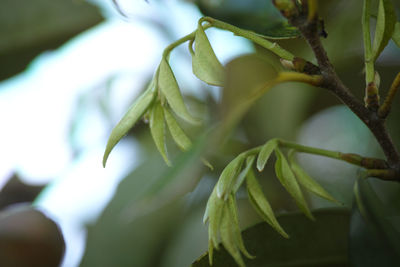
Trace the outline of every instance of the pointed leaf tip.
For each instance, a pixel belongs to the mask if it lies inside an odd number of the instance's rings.
[[[143,115],[151,104],[155,97],[154,88],[154,81],[152,81],[149,86],[147,90],[138,98],[134,102],[130,107],[127,112],[114,128],[111,133],[107,143],[105,151],[103,157],[103,167],[105,167],[109,155],[112,150],[115,146],[129,131]]]
[[[178,123],[174,117],[169,111],[170,110],[166,109],[164,111],[165,120],[166,122],[172,137],[175,142],[181,150],[185,151],[189,150],[192,144],[190,140]]]
[[[159,102],[154,104],[151,110],[150,115],[150,131],[155,144],[157,148],[164,160],[168,166],[171,166],[171,162],[168,158],[166,149],[165,140],[165,129],[164,112],[163,108]]]
[[[248,175],[246,180],[248,196],[251,203],[254,207],[258,214],[273,228],[280,234],[285,238],[289,238],[289,235],[286,233],[277,220],[271,207],[268,201],[262,191],[262,189],[255,176],[251,170]]]
[[[306,216],[312,220],[314,220],[314,218],[308,207],[307,203],[300,188],[295,176],[288,163],[282,152],[276,147],[275,152],[277,159],[275,165],[275,169],[276,175],[280,182],[294,199],[297,205],[300,209]]]
[[[189,113],[185,104],[181,93],[175,77],[171,68],[166,59],[167,58],[162,58],[159,68],[158,79],[158,85],[161,91],[165,96],[169,105],[174,112],[183,119],[190,123],[195,124],[200,124],[200,120],[196,119]]]
[[[272,139],[265,143],[261,149],[257,159],[257,167],[258,171],[262,172],[270,156],[275,149],[278,145],[278,139]]]

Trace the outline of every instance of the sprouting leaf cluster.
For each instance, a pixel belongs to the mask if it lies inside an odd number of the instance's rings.
[[[235,195],[243,183],[246,183],[246,187],[249,200],[253,207],[263,220],[264,220],[280,234],[284,237],[290,237],[280,225],[275,216],[271,206],[263,192],[261,187],[254,173],[253,167],[255,166],[260,173],[262,171],[274,152],[276,159],[274,168],[276,176],[281,184],[293,198],[300,209],[308,218],[313,219],[313,216],[309,208],[302,192],[302,188],[321,197],[334,202],[338,202],[300,167],[295,159],[295,150],[290,150],[286,156],[282,151],[279,139],[271,139],[262,146],[243,152],[236,157],[224,168],[214,189],[208,201],[204,217],[204,222],[209,221],[209,250],[210,264],[212,264],[213,251],[214,247],[218,249],[220,240],[226,249],[240,266],[245,266],[241,254],[242,253],[248,258],[254,257],[245,249],[239,228]]]
[[[179,124],[175,116],[177,116],[189,123],[194,124],[199,124],[200,120],[196,118],[188,111],[182,95],[179,86],[169,62],[169,57],[171,50],[181,43],[189,40],[189,50],[192,57],[192,63],[193,73],[201,80],[211,85],[222,86],[224,77],[224,68],[217,58],[206,35],[204,30],[210,26],[203,26],[200,20],[196,31],[166,48],[163,54],[161,61],[153,78],[148,87],[141,95],[131,106],[128,111],[120,121],[114,128],[109,138],[103,160],[104,166],[111,151],[115,146],[141,118],[145,117],[148,119],[152,137],[157,148],[163,158],[168,165],[171,165],[167,152],[165,142],[165,135],[167,126],[173,139],[180,149],[184,151],[188,150],[191,146],[191,141]]]

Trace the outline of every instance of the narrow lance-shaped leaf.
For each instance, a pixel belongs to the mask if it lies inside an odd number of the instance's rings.
[[[392,39],[396,45],[400,48],[400,22],[396,22],[394,30],[392,35]]]
[[[159,102],[155,104],[154,104],[151,110],[150,115],[150,128],[151,134],[158,150],[162,156],[165,162],[170,166],[171,164],[167,156],[165,142],[165,128],[164,115],[163,108]]]
[[[189,138],[188,137],[179,125],[174,116],[170,113],[168,109],[165,109],[164,112],[165,119],[172,137],[181,150],[186,151],[190,148],[192,144]]]
[[[231,210],[228,205],[225,205],[223,211],[223,215],[222,217],[220,231],[222,244],[223,244],[225,248],[230,254],[234,259],[239,266],[241,267],[245,267],[245,265],[243,259],[239,250],[235,233],[234,226],[234,219]]]
[[[278,145],[278,139],[272,139],[267,142],[266,143],[261,149],[257,159],[257,169],[261,172],[264,168],[270,156],[275,149]]]
[[[294,174],[291,169],[286,159],[281,151],[276,147],[275,152],[277,159],[275,166],[275,170],[277,177],[281,183],[286,189],[293,198],[298,206],[304,213],[307,216],[311,219],[314,219],[308,207]]]
[[[103,160],[103,166],[105,167],[108,157],[111,151],[114,147],[128,132],[143,115],[146,111],[152,102],[155,97],[154,86],[154,81],[152,81],[149,86],[147,90],[132,104],[127,112],[114,128],[111,133],[104,153]]]
[[[188,112],[176,80],[171,68],[167,62],[166,58],[162,58],[159,68],[158,81],[158,85],[162,92],[165,96],[169,105],[170,105],[172,110],[179,116],[185,120],[189,122],[194,124],[198,124],[199,122],[197,119],[193,118],[191,114]]]
[[[268,201],[264,195],[261,187],[257,180],[252,171],[250,171],[247,176],[246,182],[248,195],[251,202],[260,216],[269,224],[279,233],[285,238],[289,238],[288,234],[282,228],[277,220],[271,207]]]
[[[228,207],[230,211],[233,221],[231,222],[232,226],[233,234],[235,239],[235,243],[236,243],[240,251],[247,257],[252,259],[255,258],[254,256],[249,253],[245,247],[242,237],[241,232],[239,225],[238,215],[237,206],[235,199],[235,195],[233,193],[229,195],[228,202]]]
[[[225,167],[220,176],[216,188],[217,197],[222,198],[226,200],[230,193],[233,188],[236,178],[241,168],[243,162],[245,158],[243,154],[240,154]]]
[[[232,191],[234,192],[232,193],[236,193],[242,184],[251,168],[255,160],[255,156],[253,155],[246,158],[246,166],[240,173],[235,183]]]
[[[192,52],[192,69],[194,74],[201,80],[211,85],[224,86],[224,79],[225,75],[223,66],[219,61],[215,54],[200,22],[199,23],[198,28],[196,32],[195,39],[195,48],[194,55]]]
[[[336,203],[338,203],[339,202],[335,199],[321,186],[302,169],[297,163],[294,159],[294,156],[292,152],[289,156],[290,166],[296,177],[299,183],[308,190],[313,193],[321,197]]]
[[[396,15],[391,0],[380,0],[379,3],[377,21],[374,39],[373,48],[373,61],[375,61],[386,46],[392,37],[393,32],[395,28],[396,19]]]
[[[209,223],[209,237],[212,241],[213,247],[218,248],[218,232],[220,225],[221,220],[225,201],[217,196],[215,191],[217,190],[214,188],[213,192],[210,197],[208,207],[208,211]]]

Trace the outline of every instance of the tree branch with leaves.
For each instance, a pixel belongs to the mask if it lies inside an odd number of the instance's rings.
[[[111,151],[114,147],[142,117],[148,120],[152,137],[157,148],[167,164],[172,165],[165,147],[166,129],[168,129],[174,141],[181,150],[188,151],[193,143],[178,122],[180,118],[188,123],[197,124],[201,121],[191,114],[185,103],[169,61],[170,52],[181,44],[188,42],[188,49],[191,55],[193,73],[201,80],[210,85],[223,87],[225,83],[225,70],[215,54],[206,34],[208,28],[217,28],[247,39],[278,56],[287,71],[280,72],[277,76],[253,92],[243,103],[247,108],[267,92],[269,88],[281,83],[294,81],[311,85],[329,91],[339,99],[364,123],[375,137],[385,155],[385,159],[367,157],[351,153],[346,153],[305,146],[276,138],[269,140],[263,145],[244,151],[234,158],[223,170],[208,200],[204,218],[209,225],[209,258],[212,265],[214,248],[218,249],[220,241],[239,266],[245,266],[242,254],[249,258],[254,257],[246,249],[240,233],[237,211],[236,194],[241,186],[246,185],[248,198],[256,212],[274,229],[285,238],[290,238],[278,221],[255,175],[254,166],[261,173],[273,153],[276,159],[274,167],[277,178],[294,200],[299,208],[308,218],[313,219],[313,215],[302,192],[302,188],[318,196],[337,203],[335,199],[307,173],[298,163],[295,156],[298,152],[336,159],[359,166],[365,170],[362,176],[400,182],[400,154],[386,128],[386,119],[390,112],[394,97],[400,85],[400,73],[396,76],[382,104],[380,104],[379,75],[375,69],[375,63],[391,38],[398,42],[400,31],[391,0],[380,0],[373,39],[371,43],[370,21],[371,17],[371,0],[364,0],[362,23],[362,30],[364,39],[365,79],[365,97],[363,101],[355,97],[338,76],[321,42],[321,37],[326,37],[326,33],[318,13],[318,0],[272,0],[273,4],[287,20],[291,26],[293,37],[302,36],[312,50],[317,64],[296,56],[276,43],[276,38],[240,28],[210,17],[204,17],[200,19],[196,30],[173,43],[165,49],[160,63],[149,86],[133,104],[111,133],[103,159],[104,167]]]

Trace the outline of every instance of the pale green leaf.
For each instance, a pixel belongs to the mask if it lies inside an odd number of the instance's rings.
[[[192,58],[192,69],[194,74],[201,80],[211,85],[223,86],[225,74],[224,69],[222,65],[219,61],[215,54],[207,37],[201,23],[199,23],[198,28],[196,32],[195,39],[195,51],[191,50]]]
[[[392,39],[396,45],[400,48],[400,22],[396,22],[394,30],[392,35]]]
[[[169,105],[174,112],[183,119],[189,122],[194,124],[198,124],[200,122],[192,116],[188,111],[185,104],[179,88],[177,82],[170,66],[165,58],[163,58],[160,63],[158,77],[158,85],[162,92],[165,96]]]
[[[154,82],[152,81],[149,86],[147,90],[137,99],[135,101],[130,107],[127,112],[114,128],[111,133],[107,143],[103,158],[103,166],[105,167],[108,157],[110,153],[114,147],[128,132],[143,115],[151,104],[155,97],[154,86]]]
[[[314,219],[309,209],[305,199],[293,172],[292,171],[286,159],[281,151],[277,148],[275,152],[277,159],[275,166],[275,171],[278,178],[280,182],[294,199],[299,208],[303,211],[303,213],[311,219]]]
[[[373,61],[375,61],[386,46],[391,38],[395,27],[396,20],[396,16],[393,5],[391,0],[380,0],[379,3],[377,21],[374,39],[373,46]]]
[[[234,219],[231,212],[230,208],[226,205],[225,204],[223,211],[223,215],[221,221],[221,225],[220,230],[221,240],[224,247],[231,255],[235,260],[237,264],[241,267],[245,267],[245,265],[237,244],[237,241],[234,228],[234,222],[233,224]]]
[[[165,109],[164,112],[165,119],[172,137],[181,150],[186,151],[190,148],[192,144],[189,138],[188,137],[179,125],[174,116],[170,113],[168,109]]]
[[[253,155],[246,158],[246,166],[240,173],[234,185],[233,189],[233,193],[236,193],[242,184],[251,168],[255,160],[255,156]]]
[[[150,115],[150,132],[158,150],[162,156],[165,162],[170,166],[171,164],[169,160],[166,152],[165,139],[165,128],[164,115],[163,108],[159,102],[155,104],[154,104],[151,110]]]
[[[218,182],[216,186],[216,191],[218,199],[219,198],[227,199],[233,188],[235,181],[240,170],[243,162],[245,158],[243,154],[240,154],[225,167],[220,176]]]
[[[215,187],[210,197],[208,206],[209,226],[209,239],[212,240],[213,246],[213,247],[218,248],[218,242],[219,244],[218,237],[218,232],[219,230],[225,202],[224,200],[216,196]]]
[[[292,170],[297,178],[298,182],[305,188],[311,192],[321,197],[336,203],[338,203],[339,202],[335,199],[321,186],[312,178],[296,163],[292,157],[290,157],[290,166]]]
[[[245,247],[241,234],[238,217],[237,206],[235,199],[234,194],[230,194],[230,195],[228,199],[228,207],[230,211],[233,221],[231,222],[235,239],[235,243],[236,243],[239,249],[246,257],[250,258],[254,258],[254,256],[249,253]]]
[[[248,195],[251,202],[260,216],[269,224],[279,233],[285,238],[289,238],[288,234],[282,228],[277,220],[271,207],[268,201],[262,191],[262,189],[252,171],[250,171],[247,176],[246,182]]]
[[[270,156],[274,150],[278,145],[278,139],[272,139],[265,143],[261,149],[257,159],[257,169],[261,172],[264,168]]]

